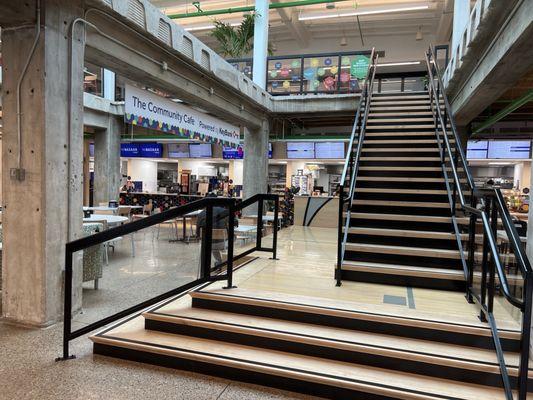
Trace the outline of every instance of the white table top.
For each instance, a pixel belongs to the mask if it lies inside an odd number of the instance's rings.
[[[497,234],[498,238],[503,239],[503,240],[508,241],[508,237],[506,231],[504,230],[497,230]],[[520,237],[521,242],[525,243],[527,241],[527,237],[521,236]]]
[[[257,227],[256,226],[248,225],[239,225],[239,226],[234,228],[234,231],[237,232],[241,232],[245,233],[247,232],[256,231],[257,229]]]
[[[113,215],[105,214],[93,214],[88,218],[83,218],[83,222],[90,222],[101,221],[105,220],[110,225],[123,223],[128,221],[130,220],[126,217]]]
[[[270,215],[263,215],[262,218],[263,221],[274,221],[274,216]],[[242,219],[243,218],[257,218],[257,215],[243,215]]]
[[[95,206],[89,207],[85,206],[83,207],[83,211],[111,211],[115,212],[119,209],[129,208],[134,209],[140,209],[144,207],[140,206],[137,206],[119,205],[118,207],[100,206]]]

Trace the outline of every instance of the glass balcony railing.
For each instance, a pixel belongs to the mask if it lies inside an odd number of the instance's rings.
[[[330,94],[337,94],[360,93],[363,86],[369,64],[370,51],[353,52],[276,56],[268,57],[266,84],[268,92],[274,95]],[[228,62],[251,79],[253,68],[253,59],[229,59]]]

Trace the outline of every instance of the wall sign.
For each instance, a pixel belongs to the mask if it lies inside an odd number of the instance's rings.
[[[240,136],[240,128],[210,115],[201,112],[183,104],[177,103],[148,91],[140,89],[126,84],[125,98],[125,122],[135,125],[170,133],[183,138],[193,139],[235,147],[239,144]]]

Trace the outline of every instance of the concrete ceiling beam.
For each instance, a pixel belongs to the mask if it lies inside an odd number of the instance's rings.
[[[265,115],[267,111],[254,106],[246,99],[242,98],[220,84],[181,62],[170,57],[162,57],[162,53],[155,48],[150,49],[143,47],[141,43],[130,43],[142,53],[149,55],[155,60],[164,61],[168,67],[166,71],[159,63],[151,61],[140,55],[89,29],[87,35],[85,57],[87,61],[107,68],[131,80],[147,86],[159,89],[181,100],[194,106],[200,107],[219,118],[235,124],[256,128],[260,126],[260,116]],[[120,41],[127,41],[127,37],[122,37]],[[113,35],[117,37],[117,31]],[[179,70],[179,74],[174,72]]]

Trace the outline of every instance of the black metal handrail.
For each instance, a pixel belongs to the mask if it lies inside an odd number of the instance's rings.
[[[70,341],[88,333],[160,302],[171,297],[187,291],[202,284],[209,282],[227,280],[227,288],[233,288],[233,262],[256,251],[271,252],[275,260],[277,256],[277,239],[279,204],[279,196],[272,194],[257,194],[237,204],[237,199],[229,198],[216,198],[208,197],[180,206],[113,228],[69,242],[65,246],[64,318],[63,337],[63,356],[56,360],[63,360],[76,358],[68,353]],[[139,231],[143,229],[155,226],[167,221],[183,217],[187,214],[205,208],[205,227],[202,231],[202,246],[200,258],[200,277],[176,288],[130,307],[112,315],[73,331],[72,330],[72,312],[73,260],[74,253]],[[257,240],[254,246],[236,256],[234,254],[234,230],[235,214],[247,207],[254,205],[257,202]],[[211,246],[214,218],[213,207],[220,207],[227,208],[228,214],[218,218],[228,218],[227,259],[216,268],[226,267],[226,274],[214,274],[211,265]],[[272,247],[264,247],[262,243],[263,221],[264,201],[274,201],[273,240]]]
[[[347,155],[342,174],[338,191],[339,195],[338,237],[337,250],[337,266],[335,272],[335,278],[337,282],[337,286],[341,286],[341,271],[348,234],[351,215],[351,207],[348,207],[346,218],[343,217],[345,203],[351,203],[353,199],[356,179],[359,168],[359,161],[366,129],[366,125],[373,91],[373,86],[378,56],[377,52],[373,48],[363,90],[358,108],[356,114],[347,151]],[[345,193],[347,178],[350,178],[347,196]],[[354,143],[357,138],[357,147],[354,155]]]
[[[435,129],[447,191],[450,199],[451,211],[462,260],[465,260],[459,228],[455,220],[456,210],[456,197],[459,197],[459,206],[463,213],[470,216],[468,247],[468,262],[463,264],[467,281],[467,299],[480,305],[480,319],[489,322],[501,373],[506,400],[514,400],[513,390],[504,357],[502,346],[493,312],[494,300],[497,291],[496,274],[500,283],[498,288],[508,302],[522,312],[522,326],[519,373],[517,383],[518,399],[525,400],[527,396],[528,369],[533,285],[533,272],[510,216],[500,189],[493,189],[485,191],[476,190],[455,125],[439,71],[431,47],[426,54],[426,62],[428,70],[431,105],[435,121]],[[497,248],[497,225],[501,220],[524,280],[523,299],[513,296],[509,287],[508,279]],[[481,276],[481,291],[478,296],[474,291],[475,230],[477,217],[481,219],[483,234],[482,269]],[[470,198],[470,205],[466,201],[458,171],[457,163],[462,165]],[[447,160],[452,171],[453,179],[453,195],[451,190],[447,170]],[[447,123],[450,123],[451,131],[455,144],[453,152],[448,135]],[[441,98],[444,104],[444,117],[441,108]],[[479,201],[480,208],[476,207]]]

